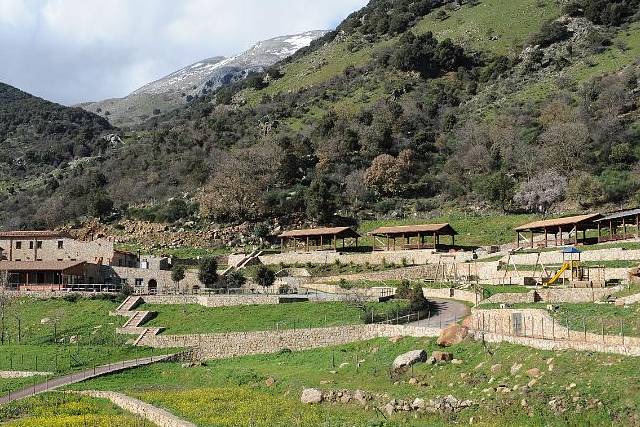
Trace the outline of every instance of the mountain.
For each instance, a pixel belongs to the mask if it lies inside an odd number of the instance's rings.
[[[53,192],[34,185],[0,203],[0,225],[16,206],[35,206],[38,214],[20,214],[21,227],[46,220],[48,227],[95,213],[95,192],[112,201],[115,213],[128,218],[179,218],[187,214],[205,223],[276,222],[280,224],[333,223],[344,217],[359,218],[427,216],[449,208],[468,211],[559,212],[608,209],[634,205],[640,198],[640,27],[639,0],[575,0],[571,1],[491,0],[462,2],[439,0],[372,0],[365,8],[350,15],[336,29],[263,72],[216,89],[201,90],[193,101],[151,118],[124,135],[125,143],[74,168],[57,168]],[[189,208],[156,215],[170,206],[168,201],[188,203]],[[66,202],[71,188],[74,205]]]
[[[202,95],[215,90],[221,86],[230,84],[244,78],[250,73],[259,72],[292,55],[298,50],[307,46],[314,40],[324,35],[327,31],[309,31],[299,34],[279,37],[259,42],[248,50],[231,58],[215,57],[196,62],[156,81],[150,83],[136,90],[124,98],[112,99],[79,105],[86,110],[101,115],[117,126],[129,126],[179,107]]]

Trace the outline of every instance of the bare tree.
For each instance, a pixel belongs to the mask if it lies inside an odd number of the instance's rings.
[[[522,184],[519,190],[515,195],[514,200],[530,211],[536,211],[546,215],[551,207],[556,203],[563,200],[565,196],[567,188],[567,178],[552,171],[544,171],[534,176],[531,180]]]

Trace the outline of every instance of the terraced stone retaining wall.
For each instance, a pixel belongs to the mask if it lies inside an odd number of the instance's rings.
[[[440,328],[418,327],[407,325],[354,325],[337,327],[306,329],[295,329],[276,331],[264,331],[194,335],[153,336],[145,337],[139,344],[157,348],[194,347],[200,359],[215,359],[257,354],[275,353],[284,349],[294,350],[303,350],[345,344],[358,341],[363,341],[381,337],[404,336],[429,337],[437,337],[440,332]]]

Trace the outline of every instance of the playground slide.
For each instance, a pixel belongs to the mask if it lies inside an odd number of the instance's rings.
[[[546,284],[546,285],[550,285],[556,282],[562,275],[567,269],[571,268],[571,263],[569,262],[565,262],[561,268]]]

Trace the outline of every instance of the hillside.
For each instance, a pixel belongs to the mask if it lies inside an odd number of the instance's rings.
[[[79,105],[88,111],[101,115],[117,126],[129,126],[137,124],[147,119],[183,106],[196,98],[207,94],[221,87],[246,78],[250,73],[261,72],[281,60],[290,56],[300,49],[307,46],[315,39],[324,35],[327,31],[309,31],[301,34],[282,36],[259,42],[248,50],[232,57],[226,58],[220,56],[202,60],[181,69],[136,90],[126,97]]]
[[[200,207],[198,218],[222,222],[261,221],[276,217],[281,222],[335,222],[335,214],[358,218],[438,215],[452,207],[477,211],[537,212],[572,211],[634,204],[640,188],[637,165],[640,148],[639,80],[640,34],[637,0],[560,2],[549,0],[487,0],[482,2],[408,1],[373,0],[368,6],[347,18],[338,28],[268,71],[208,93],[182,108],[152,118],[128,135],[125,146],[73,173],[65,172],[58,179],[62,187],[97,171],[109,171],[104,188],[124,216],[141,215],[131,204],[153,213],[164,204],[160,201],[179,196]],[[57,212],[55,224],[90,212]],[[50,197],[62,197],[57,190]]]
[[[27,194],[26,189],[33,188],[46,192],[55,190],[55,184],[47,175],[77,160],[98,155],[117,143],[118,138],[113,135],[114,130],[105,119],[78,108],[69,108],[35,97],[8,85],[0,83],[0,200],[10,203],[2,213],[3,220],[12,225],[19,219],[14,216],[26,213],[28,218],[32,215],[38,201],[46,199],[47,194]],[[33,202],[25,197],[34,197]],[[28,206],[15,206],[20,204]]]

